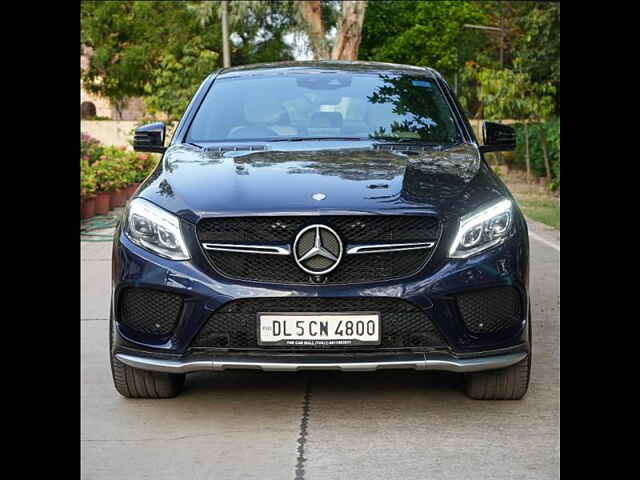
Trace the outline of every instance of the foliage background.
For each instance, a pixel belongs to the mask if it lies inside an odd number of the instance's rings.
[[[473,117],[524,118],[546,118],[560,114],[560,2],[431,1],[377,0],[367,4],[358,59],[428,66],[440,71],[457,90],[463,104]],[[81,5],[81,44],[94,50],[87,70],[80,74],[88,91],[107,96],[118,109],[128,97],[143,96],[150,112],[164,111],[172,121],[180,114],[204,77],[222,66],[221,26],[217,12],[220,2],[160,1],[83,1]],[[259,1],[230,1],[231,65],[293,60],[293,48],[284,41],[287,34],[305,35],[306,27],[299,11],[300,2],[267,0]],[[323,0],[322,17],[328,31],[335,27],[341,2]],[[504,63],[499,63],[500,34],[465,28],[465,24],[500,26],[504,29]]]
[[[546,176],[543,152],[541,144],[539,140],[539,129],[543,129],[545,134],[547,144],[549,160],[552,176],[552,189],[560,185],[560,120],[556,118],[544,123],[540,123],[528,124],[527,131],[529,139],[529,149],[531,170],[536,176],[541,177]],[[525,130],[523,124],[512,125],[516,130],[516,149],[513,155],[513,163],[517,168],[525,169]]]
[[[367,2],[358,59],[427,66],[437,69],[457,91],[460,101],[471,117],[493,120],[511,119],[532,121],[542,124],[549,144],[553,183],[559,185],[560,45],[560,3],[521,1],[437,1],[378,0]],[[149,113],[165,113],[170,124],[177,120],[205,76],[222,66],[221,24],[217,12],[221,2],[165,1],[82,1],[81,6],[81,48],[90,47],[93,52],[87,69],[80,73],[87,90],[107,97],[120,110],[129,97],[142,96]],[[292,48],[284,39],[289,34],[303,36],[308,29],[300,12],[300,2],[267,0],[259,1],[229,1],[232,65],[290,60],[294,59]],[[321,0],[322,19],[327,32],[336,26],[341,3],[334,0]],[[529,132],[534,174],[544,174],[544,167],[535,124]],[[503,63],[499,60],[500,34],[465,28],[465,24],[489,25],[504,28]],[[514,156],[514,163],[521,164],[523,157],[521,142]],[[522,127],[517,125],[519,140],[524,136]]]

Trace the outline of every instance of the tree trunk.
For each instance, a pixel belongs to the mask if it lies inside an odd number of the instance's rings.
[[[346,0],[341,2],[342,10],[338,24],[335,44],[330,57],[335,60],[357,60],[358,55],[358,51],[362,36],[362,29],[367,3],[367,1]]]
[[[550,166],[548,157],[548,153],[546,139],[544,132],[543,126],[541,124],[539,131],[539,135],[542,148],[545,166],[547,181],[549,184],[551,181],[551,177]]]
[[[222,33],[223,55],[223,64],[224,68],[230,68],[230,51],[228,27],[228,5],[226,0],[223,0],[221,6],[222,10],[221,13]]]
[[[529,145],[528,128],[528,124],[527,120],[524,120],[524,125],[525,145],[525,149],[526,171],[526,180],[528,184],[530,181],[530,160]]]
[[[502,152],[500,151],[494,153],[496,161],[496,165],[501,166],[502,166]],[[499,123],[502,121],[499,119],[495,122]]]
[[[309,44],[313,54],[314,60],[329,60],[329,52],[325,36],[325,31],[321,16],[321,7],[320,0],[299,1],[299,6],[301,14],[308,26]]]
[[[117,120],[121,121],[123,117],[123,111],[127,103],[127,99],[125,98],[121,99],[113,100],[112,103],[116,111],[117,115]]]
[[[479,119],[483,118],[484,101],[482,100],[481,99],[477,110],[476,113],[473,118],[475,119]]]

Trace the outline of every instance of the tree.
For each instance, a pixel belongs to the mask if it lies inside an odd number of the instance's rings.
[[[227,0],[191,2],[189,8],[194,11],[203,25],[211,21],[217,11],[220,17],[225,7],[229,10],[230,31],[237,34],[239,29],[246,30],[245,21],[260,18],[268,19],[271,26],[276,26],[281,32],[294,33],[299,39],[301,34],[307,35],[310,49],[315,60],[357,60],[367,2],[362,0],[349,0],[339,1],[331,0],[285,1]],[[335,39],[332,45],[326,35],[336,27]],[[226,35],[223,41],[229,40]]]
[[[309,44],[315,59],[320,60],[357,60],[362,36],[362,31],[367,5],[366,1],[345,0],[336,5],[336,2],[322,2],[318,0],[311,0],[297,3],[300,15],[304,22],[300,22],[309,39]],[[333,21],[337,22],[337,28],[335,41],[331,50],[326,35]]]
[[[535,121],[548,119],[553,112],[555,87],[549,82],[533,82],[526,73],[508,69],[481,68],[476,64],[471,63],[466,66],[470,76],[476,78],[478,87],[476,92],[479,100],[479,107],[476,117],[498,120],[507,119],[515,119],[524,120],[524,130],[526,146],[526,154],[527,182],[529,179],[530,173],[529,139],[527,123],[530,119]],[[550,165],[547,153],[547,145],[543,129],[538,129],[540,136],[540,143],[543,148],[545,166],[548,179],[551,180]],[[468,101],[468,96],[460,96],[460,101],[464,106]],[[516,60],[516,69],[520,62]],[[502,156],[498,154],[498,160]]]
[[[265,62],[293,59],[291,48],[284,41],[283,36],[290,31],[296,23],[293,17],[293,7],[291,1],[259,0],[217,0],[212,1],[188,2],[188,9],[193,12],[203,28],[209,25],[221,34],[220,38],[223,52],[228,48],[230,57],[229,65]],[[231,35],[240,40],[232,51],[230,39]],[[224,28],[216,28],[224,25],[223,16],[227,16],[228,32],[224,34]]]
[[[157,74],[145,86],[145,105],[150,113],[162,112],[166,114],[170,123],[178,120],[184,111],[189,100],[194,94],[201,80],[211,73],[211,65],[216,64],[219,54],[202,47],[202,40],[198,36],[191,43],[184,46],[178,57],[172,53],[166,53],[161,57]]]
[[[343,1],[341,15],[338,22],[338,27],[336,35],[336,40],[330,57],[335,60],[358,60],[358,52],[362,37],[362,31],[365,15],[367,5],[367,1]]]
[[[402,1],[381,0],[370,3],[363,28],[360,58],[364,60],[381,61],[433,67],[447,77],[452,78],[454,73],[459,70],[461,53],[471,41],[477,41],[478,36],[466,31],[461,25],[467,23],[484,23],[485,16],[479,6],[474,2],[436,1]]]
[[[93,52],[87,69],[80,73],[86,90],[109,98],[120,112],[129,97],[146,97],[145,102],[151,111],[163,111],[173,118],[180,114],[205,76],[221,67],[221,25],[218,20],[205,25],[187,2],[155,1],[85,2],[81,2],[81,47],[91,47]],[[238,39],[231,50],[232,64],[266,62],[292,59],[291,48],[282,40],[292,21],[281,13],[280,2],[259,2],[270,6],[263,9],[245,9],[240,13],[231,11],[230,26]]]
[[[505,35],[495,32],[480,32],[479,34],[484,36],[485,41],[473,59],[484,66],[492,68],[512,68],[515,55],[515,45],[522,34],[518,19],[525,14],[531,2],[511,1],[483,1],[476,3],[485,17],[484,25],[502,28]],[[501,63],[499,53],[502,48],[503,60]]]
[[[195,32],[188,27],[191,15],[179,4],[172,2],[81,2],[81,43],[92,50],[88,68],[80,73],[86,90],[109,98],[120,114],[129,97],[144,95],[146,85],[159,65],[161,54],[168,52],[179,55],[180,46],[188,43]]]
[[[526,2],[530,4],[530,9],[526,16],[519,17],[522,30],[522,35],[518,40],[515,47],[520,63],[520,70],[528,74],[533,82],[549,82],[555,87],[555,112],[558,116],[560,111],[560,2]]]
[[[504,54],[505,58],[504,67],[519,72],[526,73],[531,82],[538,83],[551,83],[555,90],[553,97],[555,114],[559,116],[560,87],[560,2],[504,1],[484,1],[477,4],[485,14],[487,25],[502,26],[505,32]],[[499,49],[500,36],[487,34],[485,44],[468,60],[473,60],[484,67],[497,69],[499,65],[495,52]]]
[[[335,59],[340,60],[357,60],[367,2],[350,0],[339,1],[331,0],[285,1],[225,0],[192,3],[191,8],[198,12],[198,17],[205,22],[209,20],[216,8],[221,12],[223,6],[228,5],[231,23],[237,24],[237,20],[245,20],[251,16],[275,19],[287,32],[296,34],[299,39],[301,34],[306,34],[313,57],[317,60]],[[332,45],[326,35],[336,26],[336,38]]]
[[[484,118],[505,119],[547,119],[553,112],[554,105],[553,96],[555,89],[549,82],[544,83],[532,82],[528,74],[507,69],[497,70],[485,68],[479,68],[477,74],[480,87],[478,95],[483,106]]]
[[[314,59],[319,60],[329,58],[329,46],[326,37],[326,33],[324,24],[322,20],[322,12],[320,0],[301,1],[299,8],[300,14],[306,23],[306,32],[308,36],[310,49],[313,53]]]

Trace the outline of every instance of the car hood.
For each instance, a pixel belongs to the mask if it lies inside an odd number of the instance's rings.
[[[145,181],[138,195],[193,223],[204,217],[223,215],[272,214],[337,214],[342,212],[385,213],[429,213],[443,218],[462,215],[483,204],[505,195],[504,187],[481,159],[476,145],[464,143],[447,149],[430,147],[374,145],[332,148],[285,148],[251,151],[233,151],[180,144],[170,147],[155,170]],[[314,199],[314,194],[322,194],[325,198],[321,200]]]

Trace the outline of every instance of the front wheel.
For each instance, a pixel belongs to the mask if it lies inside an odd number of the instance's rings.
[[[114,325],[113,317],[111,314],[110,323],[110,361],[112,376],[115,388],[123,396],[129,398],[149,398],[147,399],[169,398],[177,396],[182,390],[185,379],[185,374],[173,374],[147,371],[131,367],[120,362],[114,355],[113,343]]]
[[[470,398],[482,400],[518,400],[523,398],[527,391],[529,383],[530,373],[530,356],[529,356],[515,365],[502,369],[475,373],[466,375],[466,393]]]
[[[531,311],[529,307],[528,329],[529,345],[529,352],[526,358],[518,363],[509,367],[502,369],[475,373],[466,375],[466,393],[470,398],[484,400],[519,400],[524,397],[528,389],[530,379],[532,342],[531,315]]]

